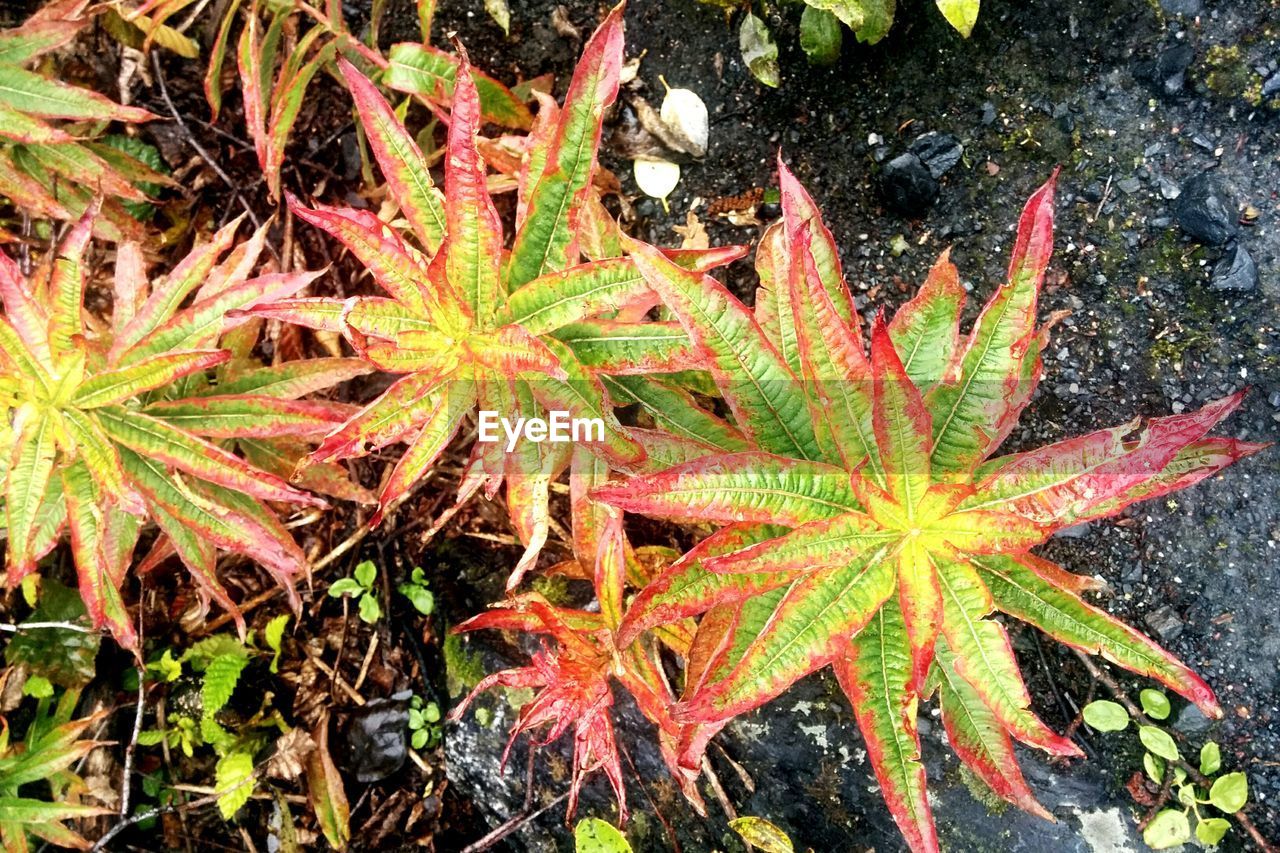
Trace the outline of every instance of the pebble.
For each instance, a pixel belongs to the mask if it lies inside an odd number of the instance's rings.
[[[1184,734],[1200,734],[1205,732],[1212,726],[1212,721],[1203,714],[1198,707],[1192,704],[1188,704],[1178,714],[1173,727]]]
[[[1273,408],[1280,409],[1280,391],[1273,391],[1268,398],[1268,401]]]
[[[1255,290],[1259,283],[1259,274],[1256,264],[1247,249],[1234,239],[1227,247],[1224,253],[1214,267],[1210,285],[1211,289],[1222,291],[1249,292]]]
[[[1117,182],[1117,187],[1127,195],[1131,195],[1137,192],[1141,189],[1141,181],[1136,177],[1130,177]]]
[[[1157,636],[1162,642],[1168,642],[1175,639],[1183,633],[1185,626],[1183,622],[1176,614],[1171,606],[1165,605],[1147,614],[1145,618],[1146,624]]]
[[[1176,182],[1166,176],[1162,175],[1157,180],[1160,193],[1163,198],[1167,200],[1176,200],[1181,193],[1181,189]]]
[[[936,200],[941,186],[928,167],[915,153],[904,153],[886,163],[880,176],[880,187],[885,203],[899,213],[911,217],[923,215]]]
[[[1203,12],[1203,0],[1160,0],[1160,6],[1166,13],[1176,15],[1181,15],[1192,17],[1199,15]]]
[[[393,774],[403,765],[407,755],[406,737],[408,728],[407,696],[398,695],[389,700],[376,699],[346,715],[340,726],[342,747],[339,752],[341,765],[359,781],[366,784],[377,782]]]
[[[1280,73],[1275,73],[1266,79],[1262,87],[1261,94],[1263,98],[1268,98],[1280,93]]]
[[[981,124],[988,126],[996,121],[997,115],[995,107],[991,101],[983,102],[981,116]],[[1280,79],[1280,74],[1276,76]]]
[[[956,137],[948,133],[941,133],[934,131],[919,136],[910,145],[908,150],[919,158],[928,168],[934,178],[940,178],[960,161],[963,156],[964,148]]]
[[[1091,522],[1083,522],[1061,529],[1054,534],[1053,538],[1079,539],[1087,536],[1091,526]]]
[[[1187,70],[1194,58],[1194,49],[1190,44],[1180,43],[1164,49],[1157,59],[1155,65],[1155,73],[1157,81],[1161,83],[1165,93],[1169,95],[1177,94],[1184,88]]]
[[[1174,210],[1177,221],[1184,232],[1194,240],[1210,245],[1222,245],[1237,233],[1238,228],[1225,195],[1209,172],[1202,172],[1184,182]]]

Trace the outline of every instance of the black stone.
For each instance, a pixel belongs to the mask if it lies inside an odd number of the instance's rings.
[[[1225,291],[1248,292],[1253,291],[1259,285],[1259,274],[1256,264],[1248,251],[1236,241],[1231,241],[1223,255],[1214,267],[1210,285],[1211,289]]]
[[[1186,234],[1196,241],[1210,245],[1222,245],[1237,233],[1238,229],[1229,201],[1210,172],[1203,172],[1184,182],[1174,207],[1174,213],[1179,225]]]
[[[886,204],[898,213],[908,216],[922,216],[936,200],[940,188],[937,180],[923,161],[914,153],[905,153],[886,163],[880,176],[880,189]]]
[[[964,152],[963,146],[955,136],[945,133],[929,132],[915,139],[909,147],[909,151],[920,159],[928,168],[934,178],[940,178],[960,161]]]
[[[363,783],[374,783],[389,777],[401,768],[407,757],[408,709],[407,698],[398,696],[391,699],[376,699],[340,718],[339,730],[342,736],[339,753],[339,762],[343,770],[354,775],[357,781]]]
[[[1162,86],[1165,93],[1171,95],[1176,94],[1182,90],[1185,84],[1186,71],[1194,58],[1194,48],[1189,44],[1182,42],[1169,47],[1162,51],[1156,61],[1155,70],[1156,79]]]

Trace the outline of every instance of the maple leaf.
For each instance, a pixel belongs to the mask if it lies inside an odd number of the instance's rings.
[[[705,805],[695,785],[701,767],[685,768],[680,762],[684,742],[709,738],[707,726],[678,723],[669,712],[675,701],[657,657],[657,648],[638,642],[621,649],[613,641],[622,617],[628,573],[643,586],[645,573],[625,539],[620,513],[604,508],[604,520],[594,540],[598,549],[591,561],[599,611],[562,608],[549,603],[538,592],[521,595],[454,628],[455,632],[496,629],[541,635],[555,643],[535,651],[530,665],[487,675],[449,716],[453,722],[461,718],[477,695],[496,686],[536,689],[535,698],[521,706],[502,760],[504,765],[518,735],[545,728],[536,746],[549,744],[572,728],[574,755],[567,814],[570,819],[576,810],[580,787],[588,773],[602,770],[617,796],[621,823],[627,820],[626,796],[612,715],[613,705],[612,682],[616,681],[628,691],[645,717],[656,726],[661,753],[672,775],[698,813],[705,815]],[[681,653],[688,653],[690,638],[668,630],[662,639]]]
[[[671,401],[665,416],[708,444],[731,450],[595,491],[595,497],[628,512],[726,525],[639,592],[618,629],[620,647],[654,626],[703,614],[692,647],[713,650],[696,664],[694,684],[674,713],[680,721],[715,725],[766,703],[805,675],[830,664],[853,705],[882,791],[903,834],[915,851],[937,849],[915,723],[919,701],[937,689],[949,737],[962,759],[1002,797],[1043,816],[1014,762],[1010,736],[1054,755],[1080,755],[1078,748],[1036,717],[998,611],[1034,625],[1055,638],[1167,684],[1213,717],[1222,715],[1211,690],[1198,676],[1155,644],[1084,601],[1080,593],[1094,584],[1029,553],[1056,530],[1199,481],[1263,446],[1205,435],[1238,406],[1242,393],[1211,403],[1197,412],[1109,429],[1025,453],[991,458],[1033,395],[1049,325],[1036,326],[1037,298],[1051,251],[1053,179],[1031,197],[1019,223],[1009,274],[963,339],[958,326],[965,293],[947,256],[939,260],[920,293],[888,321],[877,315],[866,350],[832,239],[809,196],[780,162],[783,220],[764,236],[756,261],[762,282],[753,314],[711,277],[681,269],[647,245],[629,243],[634,261],[701,353],[734,420],[731,425],[685,401]],[[700,744],[693,743],[681,763],[696,763]]]
[[[126,241],[117,248],[112,314],[102,321],[82,309],[87,274],[86,257],[97,206],[93,206],[30,278],[0,251],[0,296],[6,311],[0,319],[0,405],[12,419],[0,451],[6,462],[3,493],[8,534],[8,585],[30,573],[67,528],[83,599],[95,627],[107,625],[121,644],[136,651],[137,638],[120,591],[144,519],[155,521],[173,551],[191,571],[203,598],[215,600],[244,624],[236,605],[216,576],[217,549],[244,554],[267,569],[298,606],[292,578],[306,569],[306,558],[265,501],[324,507],[324,502],[234,454],[217,441],[303,437],[330,429],[348,413],[329,404],[288,399],[291,391],[311,390],[351,374],[324,362],[251,373],[211,387],[207,371],[229,363],[234,353],[219,348],[219,339],[249,318],[228,319],[228,311],[296,293],[317,276],[313,273],[251,275],[265,238],[265,227],[233,250],[238,219],[192,250],[163,280],[148,282],[140,246]]]
[[[613,10],[585,46],[562,109],[545,97],[530,134],[512,142],[516,153],[481,141],[482,103],[466,57],[461,56],[452,91],[442,193],[417,145],[375,86],[349,63],[339,62],[389,192],[408,228],[394,228],[367,211],[291,202],[295,215],[336,237],[366,267],[387,296],[293,299],[256,306],[254,314],[342,334],[360,356],[383,371],[401,374],[388,390],[324,439],[310,459],[328,461],[358,456],[403,440],[408,446],[381,490],[375,525],[430,469],[476,407],[509,417],[545,417],[547,410],[563,411],[572,419],[597,419],[605,425],[604,440],[590,446],[613,466],[625,468],[641,463],[645,449],[618,424],[597,374],[606,370],[622,374],[657,367],[678,370],[689,364],[688,340],[676,326],[654,327],[619,320],[615,312],[650,296],[644,277],[628,257],[602,257],[582,262],[584,250],[617,248],[616,227],[603,212],[594,185],[603,113],[616,96],[622,61],[622,7]],[[458,495],[459,505],[483,486],[491,498],[505,480],[511,521],[526,548],[508,583],[512,590],[536,558],[549,533],[549,487],[570,462],[568,444],[522,442],[509,454],[501,443],[476,443]],[[517,215],[509,252],[491,193],[483,150],[512,172],[518,196]],[[734,259],[738,250],[673,252],[674,260],[701,270]]]
[[[145,109],[117,104],[92,91],[51,78],[29,67],[40,57],[68,44],[93,21],[82,0],[60,0],[45,5],[21,26],[0,32],[0,194],[31,215],[50,219],[77,220],[94,201],[95,194],[108,196],[94,225],[94,235],[108,240],[141,239],[144,235],[139,222],[129,215],[120,202],[144,203],[148,199],[140,185],[172,186],[172,181],[129,154],[94,138],[111,122],[143,123],[156,117]]]

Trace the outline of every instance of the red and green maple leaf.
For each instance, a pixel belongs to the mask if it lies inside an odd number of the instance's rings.
[[[392,227],[367,210],[293,204],[295,215],[335,236],[364,265],[387,296],[294,299],[258,305],[253,313],[343,335],[362,359],[401,378],[320,444],[310,460],[329,461],[362,455],[400,441],[408,445],[382,489],[375,524],[427,473],[476,407],[511,417],[545,417],[547,409],[604,422],[605,438],[591,446],[613,467],[628,468],[642,462],[646,450],[616,421],[596,373],[685,368],[690,364],[690,342],[675,324],[652,327],[619,319],[616,312],[638,301],[651,305],[648,285],[631,259],[598,254],[617,247],[616,232],[594,189],[603,113],[616,97],[623,56],[622,13],[613,10],[586,45],[561,109],[545,95],[529,135],[496,142],[480,139],[481,103],[466,57],[461,58],[452,91],[442,194],[413,138],[372,83],[348,63],[340,63],[388,191],[406,227]],[[505,480],[511,519],[527,550],[510,578],[511,589],[535,560],[549,533],[549,487],[570,462],[569,444],[522,442],[509,454],[500,442],[476,443],[459,491],[458,505],[483,487],[491,498]],[[516,225],[509,250],[490,191],[486,156],[511,175],[505,182],[517,191]],[[701,270],[734,259],[738,249],[671,253],[674,260]]]
[[[965,294],[946,255],[934,266],[922,291],[889,321],[876,316],[867,352],[833,242],[809,196],[780,163],[783,221],[764,236],[757,258],[762,283],[753,314],[711,277],[679,268],[650,247],[631,242],[632,258],[701,353],[733,417],[732,425],[690,404],[670,401],[663,418],[728,451],[596,491],[595,497],[627,512],[725,525],[639,593],[617,630],[621,648],[652,627],[703,614],[692,647],[710,650],[691,663],[685,697],[673,713],[679,721],[715,725],[764,704],[805,675],[830,665],[852,703],[886,801],[913,850],[937,849],[915,723],[919,701],[936,688],[951,742],[963,761],[1005,799],[1042,815],[1015,762],[1010,737],[1057,755],[1078,755],[1078,749],[1036,717],[998,611],[1026,622],[1058,639],[1164,683],[1214,716],[1222,714],[1209,687],[1180,661],[1080,597],[1093,584],[1029,552],[1055,531],[1081,521],[1113,515],[1132,503],[1193,484],[1263,446],[1205,435],[1241,401],[1238,393],[1194,412],[1100,431],[1033,451],[991,458],[1033,396],[1049,326],[1036,326],[1037,300],[1052,243],[1053,180],[1031,197],[1019,223],[1009,274],[963,339],[958,324]],[[701,744],[694,742],[681,764],[697,766]]]
[[[495,686],[536,689],[535,698],[520,708],[502,763],[519,734],[542,730],[536,745],[546,745],[572,728],[574,754],[567,814],[574,815],[581,786],[588,773],[603,771],[618,799],[621,822],[629,815],[613,721],[613,681],[628,691],[645,717],[656,727],[661,754],[674,778],[699,814],[705,814],[705,805],[695,785],[701,768],[684,768],[680,761],[689,740],[710,738],[706,726],[678,723],[670,713],[676,699],[662,670],[656,644],[638,641],[620,649],[614,641],[623,616],[625,591],[628,584],[643,586],[650,573],[627,543],[619,512],[603,507],[601,525],[589,538],[595,550],[591,557],[579,551],[576,563],[593,567],[591,577],[600,609],[593,611],[563,608],[549,603],[538,593],[523,594],[454,628],[458,632],[499,629],[543,636],[553,642],[534,652],[530,665],[487,675],[449,716],[457,721],[477,695]],[[656,638],[681,655],[688,655],[692,632],[677,624],[657,633]],[[582,547],[584,540],[575,535],[575,546]]]
[[[265,567],[297,605],[292,579],[306,570],[306,558],[266,502],[322,506],[324,502],[236,455],[224,443],[295,440],[328,432],[350,414],[346,407],[295,398],[353,375],[352,364],[322,360],[228,373],[233,354],[218,342],[250,318],[227,319],[230,311],[294,294],[315,278],[315,273],[253,275],[266,230],[235,246],[238,219],[192,250],[165,278],[149,283],[140,246],[126,242],[117,247],[112,312],[102,320],[83,309],[89,241],[96,209],[92,208],[28,279],[9,257],[0,252],[0,294],[6,313],[0,320],[0,405],[5,411],[3,491],[8,537],[8,584],[22,580],[68,529],[82,597],[95,626],[107,625],[122,645],[136,649],[137,637],[120,591],[144,520],[154,521],[164,535],[162,551],[175,553],[191,571],[204,600],[215,600],[244,623],[215,570],[218,549],[242,554]],[[220,367],[221,385],[212,385],[208,372]]]
[[[172,182],[134,157],[95,139],[110,122],[141,123],[156,117],[144,109],[117,104],[92,91],[45,76],[30,67],[39,58],[66,45],[92,23],[94,11],[86,11],[87,0],[56,0],[37,11],[21,27],[0,31],[0,194],[32,216],[76,221],[94,201],[95,194],[109,196],[94,224],[95,236],[111,240],[143,238],[142,226],[127,213],[121,202],[146,203],[147,197],[140,184],[168,185]]]

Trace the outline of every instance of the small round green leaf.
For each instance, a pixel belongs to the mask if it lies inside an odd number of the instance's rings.
[[[1099,700],[1087,704],[1083,710],[1083,716],[1086,723],[1094,729],[1104,732],[1120,731],[1126,729],[1129,723],[1129,717],[1124,707],[1115,702],[1104,700]]]
[[[587,818],[577,824],[574,835],[576,853],[631,853],[632,849],[625,837],[618,829],[604,821],[594,818]]]
[[[1223,818],[1210,818],[1199,821],[1196,829],[1196,837],[1203,844],[1207,846],[1215,846],[1221,841],[1230,827],[1230,822]]]
[[[1148,688],[1140,692],[1140,702],[1144,712],[1150,717],[1157,720],[1166,720],[1171,712],[1171,705],[1166,695],[1160,691]]]
[[[1202,774],[1209,776],[1217,773],[1221,766],[1221,755],[1219,745],[1213,741],[1209,741],[1201,748],[1199,769]]]
[[[363,561],[357,565],[354,572],[354,576],[356,580],[364,589],[371,589],[376,578],[377,572],[375,564],[371,561]]]
[[[1217,808],[1225,813],[1232,814],[1240,810],[1246,802],[1248,797],[1248,784],[1246,775],[1240,771],[1223,775],[1214,781],[1210,791],[1210,802]]]
[[[1143,839],[1150,848],[1158,850],[1170,848],[1184,843],[1190,839],[1191,832],[1187,816],[1181,811],[1170,809],[1159,812],[1143,832]]]
[[[1152,726],[1139,726],[1139,737],[1143,745],[1151,752],[1169,761],[1176,761],[1180,759],[1180,755],[1176,745],[1171,736],[1162,729]]]
[[[360,597],[359,602],[359,615],[362,620],[368,624],[372,624],[376,623],[382,614],[381,608],[377,599],[373,594],[365,594]]]
[[[1149,778],[1157,784],[1162,784],[1164,776],[1165,766],[1164,760],[1148,752],[1143,755],[1144,768]]]
[[[1196,804],[1196,793],[1192,785],[1183,785],[1178,788],[1177,796],[1179,803],[1185,806],[1192,807]]]

